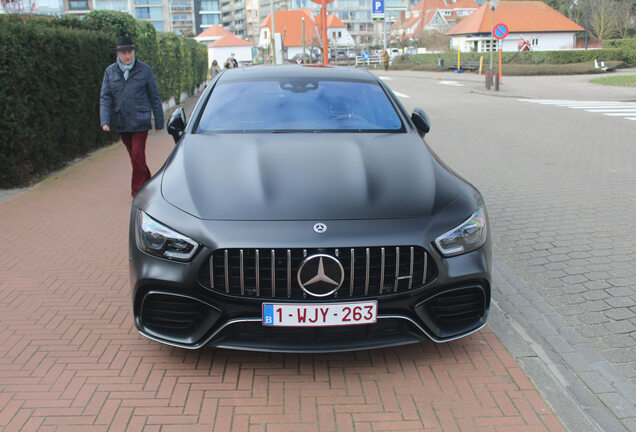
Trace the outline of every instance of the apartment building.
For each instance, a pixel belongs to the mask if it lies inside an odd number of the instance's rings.
[[[259,7],[258,0],[220,0],[221,6],[221,24],[224,28],[240,38],[255,42],[258,38],[259,32],[258,21],[259,13]]]
[[[217,6],[215,11],[208,12],[220,16],[220,10],[218,6],[218,1],[200,0],[38,0],[52,2],[59,1],[63,6],[63,13],[82,16],[94,10],[110,10],[126,12],[138,19],[149,21],[157,31],[173,32],[184,35],[196,35],[196,23],[195,14],[202,4],[212,3],[216,2]],[[205,8],[211,9],[210,5],[204,5],[204,14],[208,13]]]

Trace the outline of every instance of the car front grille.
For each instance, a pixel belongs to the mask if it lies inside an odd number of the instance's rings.
[[[370,247],[310,249],[223,249],[214,251],[209,258],[209,262],[200,269],[199,279],[202,284],[213,291],[235,296],[268,299],[284,298],[289,299],[301,299],[309,297],[301,288],[297,280],[297,273],[305,258],[317,254],[326,254],[337,258],[344,270],[344,281],[338,290],[327,298],[344,298],[373,297],[407,292],[428,285],[437,275],[437,269],[424,248],[415,246]]]

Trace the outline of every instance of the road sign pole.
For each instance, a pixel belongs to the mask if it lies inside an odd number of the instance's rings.
[[[498,40],[499,62],[499,83],[501,83],[502,67],[502,51],[503,39],[505,39],[509,33],[508,27],[504,23],[500,23],[493,26],[492,31],[493,36]],[[492,63],[491,65],[491,72],[492,70]]]
[[[502,81],[502,49],[501,45],[503,44],[503,39],[499,48],[499,82],[501,85]]]
[[[323,65],[327,65],[329,61],[328,45],[327,30],[327,15],[326,11],[327,7],[327,0],[322,0],[321,15],[322,30],[323,44]]]

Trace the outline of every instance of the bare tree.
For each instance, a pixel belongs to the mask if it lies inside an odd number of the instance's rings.
[[[615,8],[617,7],[615,0],[590,0],[590,30],[594,36],[600,40],[604,40],[614,38],[618,33],[617,28]]]
[[[449,45],[450,37],[447,36],[435,30],[431,30],[429,31],[425,30],[417,33],[413,36],[417,41],[417,45],[433,51],[445,51],[449,49]]]
[[[616,25],[616,29],[618,33],[621,38],[627,38],[629,35],[631,26],[631,15],[633,4],[625,0],[621,2],[615,2],[618,4],[615,5],[614,12]]]

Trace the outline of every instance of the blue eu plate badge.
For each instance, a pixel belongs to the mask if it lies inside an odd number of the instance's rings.
[[[270,326],[274,324],[274,305],[272,304],[266,304],[264,305],[263,306],[263,323],[264,325],[268,325]]]

